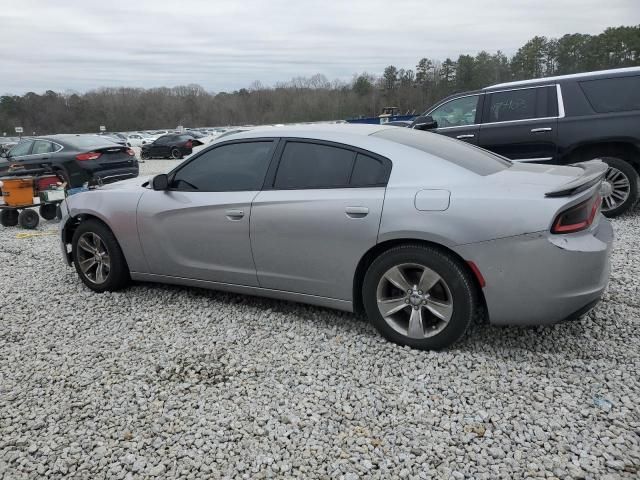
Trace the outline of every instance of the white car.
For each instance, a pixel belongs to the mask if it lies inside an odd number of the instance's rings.
[[[155,139],[151,137],[146,137],[140,134],[130,134],[126,140],[127,146],[138,147],[152,143]]]

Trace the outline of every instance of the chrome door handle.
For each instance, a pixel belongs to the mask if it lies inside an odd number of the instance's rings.
[[[225,214],[228,219],[233,220],[238,220],[244,217],[244,211],[239,209],[230,209],[225,211]]]
[[[369,213],[369,209],[367,207],[357,206],[350,206],[352,207],[347,207],[346,206],[345,211],[348,216],[352,218],[360,218],[364,217]]]
[[[533,133],[548,132],[552,131],[552,128],[550,127],[545,127],[541,128],[534,128],[530,130]]]
[[[473,138],[476,136],[473,134],[464,134],[456,136],[456,139],[464,139]]]

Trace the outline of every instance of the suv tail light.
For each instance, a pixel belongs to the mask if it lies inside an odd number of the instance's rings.
[[[556,218],[551,229],[551,233],[558,234],[564,234],[577,232],[587,229],[593,222],[596,216],[599,212],[602,201],[599,193],[592,198],[560,213]]]
[[[86,152],[88,153],[77,154],[76,159],[80,161],[95,160],[99,158],[102,154],[98,152]]]
[[[134,156],[135,154],[135,152],[130,148],[128,148],[127,147],[126,152],[129,156]]]
[[[191,149],[193,145],[193,144],[192,140],[188,140],[185,144],[185,147]]]

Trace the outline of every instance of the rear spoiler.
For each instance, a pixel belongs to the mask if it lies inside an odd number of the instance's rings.
[[[560,197],[571,196],[580,192],[584,191],[601,182],[605,175],[609,165],[598,159],[572,164],[568,166],[582,168],[584,171],[582,175],[567,183],[559,186],[555,189],[545,193],[545,197]]]

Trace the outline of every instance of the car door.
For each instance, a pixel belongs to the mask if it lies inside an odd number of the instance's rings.
[[[452,99],[443,103],[425,114],[430,115],[437,123],[437,127],[431,131],[464,141],[473,144],[478,144],[479,125],[479,121],[482,110],[483,94],[469,94]]]
[[[164,157],[169,155],[168,146],[167,144],[169,139],[167,136],[162,136],[153,143],[150,148],[152,156],[157,157]]]
[[[51,158],[56,146],[51,142],[47,140],[39,139],[35,139],[31,152],[29,156],[29,162],[38,166],[43,165],[51,165]]]
[[[23,164],[27,162],[33,146],[33,140],[29,139],[20,142],[10,149],[7,155],[7,161],[11,164]]]
[[[479,145],[482,147],[516,161],[546,162],[555,160],[557,153],[557,128],[558,106],[556,85],[550,86],[522,88],[491,92],[487,93],[483,111]]]
[[[251,251],[249,232],[251,203],[262,186],[275,144],[273,139],[229,142],[208,150],[181,165],[170,176],[169,188],[165,191],[148,190],[143,195],[138,205],[137,216],[139,235],[144,253],[151,274],[250,286],[257,286],[256,273]]]
[[[289,139],[283,144],[275,178],[253,201],[251,216],[252,249],[261,287],[349,301],[352,297],[353,277],[357,264],[367,250],[376,244],[386,185],[391,166],[390,161],[366,152],[330,143],[309,140]]]

